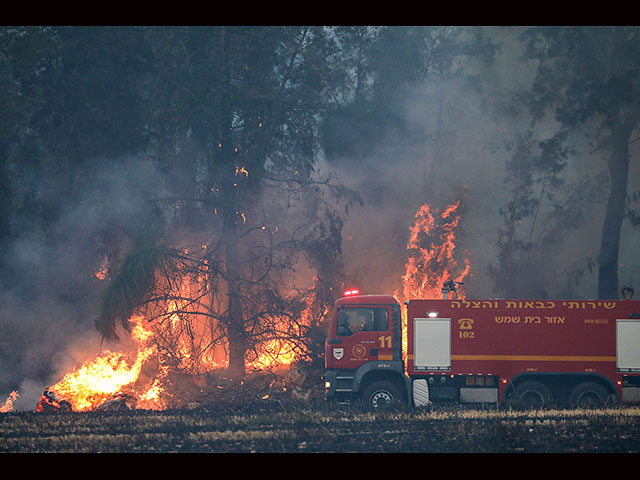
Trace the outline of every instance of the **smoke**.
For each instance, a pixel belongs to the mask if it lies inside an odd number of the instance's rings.
[[[488,116],[484,108],[484,99],[480,93],[469,90],[463,81],[438,80],[426,82],[407,91],[402,109],[403,123],[419,128],[416,144],[406,145],[394,134],[376,140],[375,153],[362,162],[344,158],[332,161],[329,167],[337,170],[340,181],[363,194],[365,206],[353,210],[346,222],[344,232],[344,249],[345,263],[363,293],[392,293],[400,288],[408,253],[406,249],[409,233],[416,212],[424,202],[437,209],[443,209],[457,201],[461,201],[463,216],[457,235],[459,264],[468,255],[472,264],[470,283],[466,289],[478,296],[490,295],[489,282],[485,274],[487,262],[495,252],[496,233],[499,226],[497,207],[504,201],[500,186],[505,157],[492,153],[490,147],[501,126]]]
[[[101,296],[107,282],[95,276],[105,258],[115,265],[132,247],[132,242],[150,235],[148,217],[155,214],[155,206],[144,200],[149,198],[151,188],[156,192],[163,186],[163,176],[148,159],[134,156],[113,161],[93,161],[90,168],[78,171],[75,180],[76,189],[46,234],[34,222],[30,226],[23,221],[19,236],[8,248],[10,278],[5,278],[0,294],[0,397],[6,398],[11,391],[18,390],[20,395],[14,406],[15,410],[34,409],[44,388],[60,380],[64,374],[109,346],[97,333],[94,322],[101,304]]]

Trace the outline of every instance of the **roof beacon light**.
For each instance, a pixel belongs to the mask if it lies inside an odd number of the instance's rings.
[[[352,289],[344,292],[344,295],[347,296],[352,296],[359,295],[360,291],[356,289]]]

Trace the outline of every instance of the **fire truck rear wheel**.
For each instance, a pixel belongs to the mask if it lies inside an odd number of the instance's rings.
[[[544,406],[550,403],[551,399],[551,390],[544,384],[538,381],[532,380],[529,381],[525,381],[515,387],[515,397],[523,408],[536,408]]]
[[[569,396],[569,401],[572,405],[583,408],[596,408],[605,406],[609,396],[607,390],[600,384],[593,382],[584,382],[577,385],[571,392]]]
[[[392,383],[384,381],[379,381],[373,383],[364,389],[362,396],[362,401],[372,408],[385,408],[401,400],[401,391]]]

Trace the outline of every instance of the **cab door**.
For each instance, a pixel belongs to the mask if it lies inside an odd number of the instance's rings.
[[[368,361],[377,360],[391,360],[393,356],[391,325],[391,309],[387,306],[343,305],[338,310],[338,317],[336,331],[336,341],[332,342],[330,351],[331,363],[335,368],[356,368]]]

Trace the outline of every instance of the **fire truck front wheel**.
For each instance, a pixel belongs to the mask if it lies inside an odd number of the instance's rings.
[[[392,383],[385,381],[378,381],[371,384],[364,389],[362,393],[361,400],[370,407],[378,409],[387,407],[397,402],[401,401],[402,396],[400,390]]]

